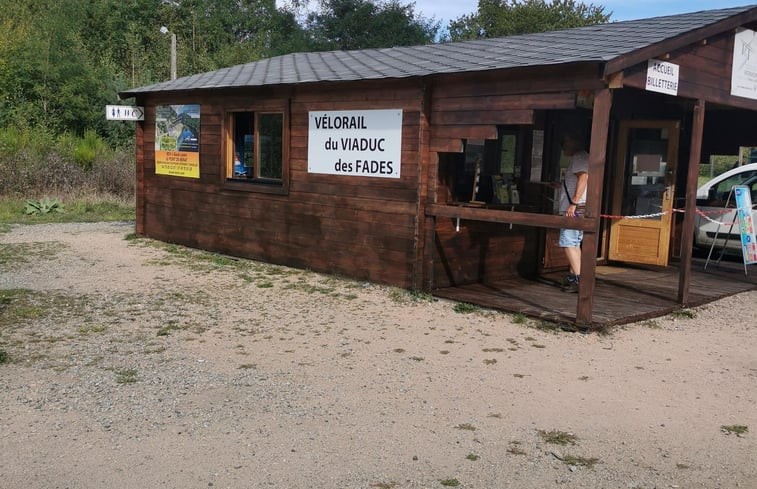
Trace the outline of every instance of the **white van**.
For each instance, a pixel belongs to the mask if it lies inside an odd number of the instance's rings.
[[[725,225],[719,225],[697,214],[695,221],[695,227],[694,246],[701,248],[709,248],[713,243],[716,232],[718,238],[715,248],[720,249],[725,245],[727,251],[741,253],[741,237],[738,222],[731,227],[736,214],[734,198],[732,196],[728,206],[731,210],[725,213],[718,212],[724,210],[732,188],[737,185],[745,185],[750,187],[753,207],[752,214],[757,223],[757,162],[732,169],[716,177],[702,186],[697,191],[697,208],[705,213],[711,219]]]

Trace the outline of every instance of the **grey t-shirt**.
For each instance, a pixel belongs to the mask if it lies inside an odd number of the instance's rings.
[[[559,212],[564,213],[570,205],[569,197],[572,198],[575,192],[579,173],[588,173],[589,156],[586,151],[581,150],[575,153],[571,158],[570,164],[566,170],[565,177],[565,185],[570,193],[570,195],[566,195],[565,188],[562,189],[560,203]],[[583,204],[586,200],[586,190],[579,200],[574,203]]]

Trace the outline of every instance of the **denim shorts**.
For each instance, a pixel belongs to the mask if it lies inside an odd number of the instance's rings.
[[[558,246],[564,248],[569,247],[576,248],[580,247],[583,237],[583,231],[570,229],[561,229],[560,232]]]

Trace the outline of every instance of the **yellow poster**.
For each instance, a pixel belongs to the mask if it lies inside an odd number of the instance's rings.
[[[200,104],[180,105],[160,106],[156,107],[155,171],[156,174],[193,178],[200,178],[199,144],[200,126]]]

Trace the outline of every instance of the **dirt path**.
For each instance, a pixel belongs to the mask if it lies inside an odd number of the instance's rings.
[[[123,238],[134,230],[129,224],[60,224],[16,227],[0,237],[0,349],[8,354],[0,369],[0,487],[5,488],[435,488],[452,487],[473,488],[757,488],[757,292],[745,293],[695,310],[696,317],[670,317],[617,329],[604,336],[544,331],[533,321],[488,311],[456,312],[453,303],[427,300],[390,288]],[[749,428],[742,436],[724,433],[722,426]],[[550,431],[565,446],[547,442]]]

